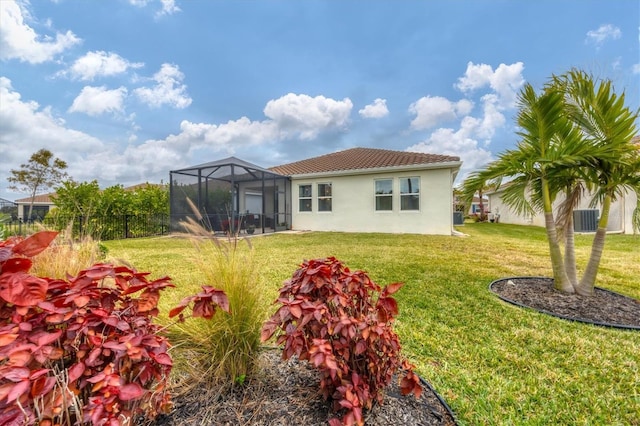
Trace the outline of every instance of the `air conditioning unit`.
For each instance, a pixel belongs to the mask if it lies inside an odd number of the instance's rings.
[[[464,223],[464,221],[463,212],[459,212],[455,211],[457,212],[453,212],[453,225],[463,225]]]
[[[574,224],[574,232],[593,232],[597,231],[598,226],[599,214],[599,210],[595,209],[588,209],[584,210],[574,210],[573,214]]]

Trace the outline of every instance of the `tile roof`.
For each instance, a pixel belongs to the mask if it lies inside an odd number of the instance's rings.
[[[37,195],[33,198],[33,202],[36,203],[50,204],[53,203],[51,197],[55,195],[55,193],[49,193],[47,194],[43,194]],[[15,200],[16,203],[31,203],[32,199],[32,197],[28,197],[24,198]]]
[[[405,166],[435,164],[460,161],[459,157],[451,156],[390,150],[367,148],[354,148],[270,168],[271,171],[287,176],[355,170],[401,167]]]

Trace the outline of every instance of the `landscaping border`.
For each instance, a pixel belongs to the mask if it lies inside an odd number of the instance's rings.
[[[541,279],[553,281],[554,278],[538,276],[519,276],[515,277],[508,277],[495,280],[490,283],[488,289],[500,299],[506,302],[522,308],[525,308],[533,310],[558,318],[570,321],[584,323],[603,327],[627,330],[640,330],[640,326],[616,324],[566,316],[547,311],[542,309],[538,309],[510,299],[502,296],[493,290],[493,285],[499,282],[516,279]],[[594,287],[595,289],[625,297],[622,294],[606,289],[598,287]]]
[[[453,411],[447,403],[436,390],[432,387],[430,383],[423,378],[422,376],[418,375],[419,378],[422,385],[427,387],[436,397],[442,405],[453,421],[454,425],[459,425],[456,417]]]

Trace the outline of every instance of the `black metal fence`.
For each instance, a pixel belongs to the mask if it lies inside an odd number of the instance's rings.
[[[70,229],[74,237],[89,236],[97,240],[111,240],[165,235],[169,233],[170,218],[168,214],[151,214],[147,215],[122,215],[85,217],[81,216],[62,216],[46,217],[41,221],[31,221],[13,220],[1,223],[9,235],[27,235],[43,228],[57,230],[63,230]]]

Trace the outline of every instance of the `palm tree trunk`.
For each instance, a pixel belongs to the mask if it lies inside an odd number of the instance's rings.
[[[483,193],[482,189],[481,188],[478,192],[479,196],[480,219],[480,222],[484,222],[486,219],[485,212],[484,212]]]
[[[574,293],[575,291],[573,286],[569,280],[566,271],[561,250],[558,240],[558,235],[552,209],[551,198],[550,200],[549,189],[546,179],[542,179],[542,190],[544,209],[545,225],[550,251],[550,255],[552,266],[554,281],[554,287],[558,290],[567,293]]]
[[[585,295],[592,295],[595,285],[598,270],[604,248],[605,242],[606,232],[611,203],[611,195],[606,195],[603,201],[602,208],[602,213],[598,223],[598,228],[595,234],[588,263],[582,278],[576,290],[578,294]]]
[[[571,213],[567,219],[565,231],[565,251],[564,264],[568,279],[575,290],[578,285],[575,254],[575,245],[573,216]]]
[[[558,237],[552,213],[545,212],[545,224],[550,251],[550,255],[552,266],[554,281],[554,286],[556,289],[566,293],[573,293],[576,291],[568,278],[563,260],[562,253],[558,241]]]

